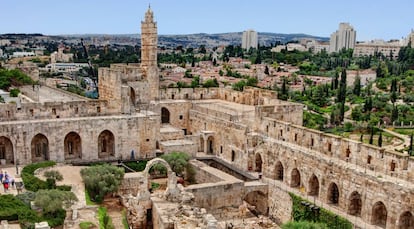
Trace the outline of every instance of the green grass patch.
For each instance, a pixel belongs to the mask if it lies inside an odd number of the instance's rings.
[[[325,224],[312,222],[306,221],[302,221],[294,222],[296,221],[291,221],[281,226],[282,229],[328,229],[327,225]]]
[[[127,219],[126,211],[124,208],[122,211],[122,223],[124,227],[124,229],[129,229],[129,227]]]
[[[107,213],[107,209],[104,207],[100,206],[98,209],[99,228],[100,229],[115,229],[113,223],[112,224],[112,219],[110,217]]]
[[[86,188],[85,191],[85,195],[86,205],[96,205],[96,203],[91,200],[89,193]]]
[[[79,222],[79,227],[82,229],[88,229],[97,228],[96,225],[91,222],[85,221],[80,223]]]
[[[396,128],[391,131],[393,131],[398,133],[401,134],[410,136],[414,131],[414,128]]]

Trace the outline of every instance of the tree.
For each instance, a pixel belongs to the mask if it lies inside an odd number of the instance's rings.
[[[380,131],[378,141],[378,146],[381,147],[382,147],[382,141],[383,143],[382,135],[382,131]]]
[[[39,190],[36,194],[35,200],[34,201],[35,205],[41,208],[42,208],[43,212],[46,213],[54,213],[63,208],[64,207],[70,207],[74,202],[78,200],[76,196],[73,192],[57,190],[58,189],[52,189],[48,190]]]
[[[264,74],[269,75],[269,69],[267,65],[265,67]]]
[[[372,125],[370,128],[371,132],[370,133],[369,144],[373,144],[374,129],[374,128]]]
[[[58,171],[54,170],[49,170],[51,171],[46,171],[44,172],[44,176],[45,176],[47,180],[46,181],[48,185],[48,187],[53,189],[56,188],[56,181],[61,181],[63,180],[63,176]]]
[[[278,99],[285,100],[289,99],[288,98],[289,92],[289,88],[287,84],[287,79],[284,77],[282,80],[282,85],[280,89],[277,86],[276,88],[278,92],[278,96],[277,94]]]
[[[187,153],[181,152],[173,152],[171,153],[165,154],[161,156],[161,158],[168,162],[171,168],[177,175],[182,176],[184,171],[189,164],[188,163],[190,157]]]
[[[358,72],[355,78],[354,83],[353,94],[357,96],[360,96],[361,90],[361,78],[359,74]]]
[[[121,184],[124,174],[124,170],[115,166],[105,164],[103,165],[94,166],[86,168],[81,170],[81,175],[91,199],[99,203],[101,202],[106,194],[112,193],[117,191],[120,184]]]
[[[203,87],[207,88],[212,87],[218,87],[219,85],[219,84],[216,78],[212,79],[210,79],[206,80],[203,84]]]
[[[326,94],[325,92],[324,85],[317,85],[313,90],[315,91],[312,93],[311,102],[320,107],[325,107],[328,102],[328,97],[324,94]]]

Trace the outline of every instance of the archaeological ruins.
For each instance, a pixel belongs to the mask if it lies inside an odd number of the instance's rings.
[[[141,25],[142,33],[141,64],[113,64],[108,68],[99,68],[99,100],[93,100],[46,86],[22,88],[21,104],[2,104],[0,112],[0,156],[4,164],[25,164],[47,160],[66,163],[90,161],[111,161],[134,158],[155,158],[157,154],[178,151],[186,152],[192,155],[191,163],[197,170],[197,184],[184,187],[176,184],[175,175],[168,169],[169,184],[164,196],[155,197],[150,195],[147,188],[147,173],[127,174],[120,192],[134,219],[135,229],[143,226],[150,208],[155,228],[186,228],[177,215],[171,215],[176,208],[195,218],[194,225],[204,224],[208,228],[220,228],[220,221],[227,217],[237,218],[244,200],[255,207],[258,212],[279,224],[291,220],[292,202],[289,191],[346,218],[359,228],[397,228],[406,229],[414,227],[414,160],[408,155],[302,127],[303,105],[277,100],[276,92],[255,88],[246,88],[242,93],[228,88],[172,88],[160,89],[157,62],[157,25],[149,8]],[[238,173],[231,175],[222,171],[219,166],[211,166],[215,162]],[[166,163],[160,160],[149,163],[148,167],[155,163]],[[225,214],[222,209],[232,209]]]

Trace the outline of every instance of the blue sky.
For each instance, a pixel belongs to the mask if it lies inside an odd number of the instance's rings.
[[[50,35],[95,33],[104,34],[127,34],[140,33],[140,23],[149,4],[154,12],[158,27],[159,34],[219,33],[228,32],[238,32],[248,29],[253,29],[259,32],[292,33],[303,33],[327,37],[338,28],[339,22],[349,22],[357,31],[357,40],[384,39],[398,39],[408,34],[414,26],[414,0],[408,0],[288,0],[283,1],[275,0],[204,0],[200,1],[194,0],[83,0],[0,0],[0,33],[41,33]]]

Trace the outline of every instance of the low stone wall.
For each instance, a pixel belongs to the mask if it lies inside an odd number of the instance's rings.
[[[218,182],[223,180],[219,178],[219,177],[211,173],[205,169],[207,165],[199,161],[195,160],[190,160],[190,163],[193,167],[196,172],[195,175],[195,179],[197,183],[213,183]]]
[[[134,173],[125,173],[124,178],[118,190],[118,194],[122,196],[127,196],[129,195],[136,196],[143,187],[144,181],[144,176],[142,172],[136,172]]]

